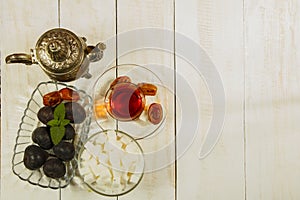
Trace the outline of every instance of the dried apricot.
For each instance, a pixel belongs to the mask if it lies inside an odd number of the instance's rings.
[[[117,84],[120,83],[130,83],[131,81],[131,79],[127,76],[121,76],[117,78],[111,83],[110,87],[112,87]]]
[[[56,91],[48,93],[43,96],[43,104],[46,106],[54,106],[59,104],[59,102],[60,104],[62,100],[60,95],[58,91]]]
[[[163,111],[162,106],[158,103],[153,103],[149,106],[148,113],[148,119],[151,123],[155,125],[160,123],[162,121],[163,115]]]
[[[157,87],[155,85],[147,83],[139,83],[138,86],[142,91],[144,95],[153,96],[155,96],[157,92]]]
[[[80,95],[75,91],[69,88],[64,88],[60,90],[59,89],[59,93],[62,99],[63,100],[75,102],[79,100],[80,99]]]

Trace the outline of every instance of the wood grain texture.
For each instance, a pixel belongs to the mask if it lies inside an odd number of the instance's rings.
[[[76,80],[73,84],[78,86],[82,89],[84,89],[91,93],[92,93],[92,87],[99,76],[110,66],[114,66],[115,64],[116,47],[115,40],[116,26],[115,19],[116,15],[115,6],[115,2],[110,0],[94,0],[82,1],[62,0],[60,5],[60,9],[61,27],[66,28],[71,30],[79,36],[87,38],[87,45],[95,45],[99,42],[103,42],[107,45],[104,55],[103,59],[98,62],[90,64],[89,70],[92,75],[92,79],[84,79],[84,78]]]
[[[75,33],[86,38],[88,45],[95,45],[99,42],[104,42],[107,46],[102,60],[98,62],[90,64],[89,71],[93,77],[89,79],[82,78],[70,83],[81,89],[85,90],[88,94],[93,95],[93,87],[96,80],[104,71],[107,67],[115,65],[115,55],[116,48],[115,39],[111,39],[115,36],[115,2],[111,0],[93,0],[83,1],[61,0],[60,9],[61,27],[63,27],[71,30]],[[82,186],[80,178],[75,178],[72,184],[67,188],[63,190],[62,199],[72,199],[76,200],[89,199],[116,199],[114,198],[104,197],[92,191],[86,187]],[[101,131],[100,127],[93,120],[90,135],[97,132]]]
[[[291,0],[285,1],[270,0],[272,1],[259,1],[261,0],[249,1],[245,1],[246,70],[246,136],[247,146],[246,150],[247,156],[247,199],[275,199],[273,200],[286,199],[293,200],[300,199],[299,185],[300,173],[299,132],[300,128],[299,121],[299,95],[300,83],[299,85],[300,72],[299,68],[300,60],[299,54],[300,50],[300,25],[299,21],[300,13],[300,2]]]
[[[156,1],[150,0],[117,0],[117,30],[118,34],[137,29],[150,28],[157,28],[161,30],[167,29],[172,31],[173,25],[173,0],[160,0]],[[171,161],[170,166],[164,166],[162,169],[156,170],[155,167],[166,160],[173,161],[175,156],[174,152],[175,144],[171,149],[150,160],[146,160],[146,166],[156,171],[146,173],[138,187],[130,193],[119,198],[120,200],[143,199],[148,200],[152,199],[159,200],[175,200],[175,168]],[[118,63],[123,64],[133,63],[144,66],[153,71],[165,81],[167,81],[172,92],[173,89],[173,74],[168,73],[174,68],[173,57],[173,52],[168,53],[158,49],[147,49],[143,48],[123,55],[119,54]],[[156,151],[163,148],[174,140],[174,109],[172,94],[168,102],[169,108],[165,128],[153,137],[147,138],[139,141],[143,149],[145,154],[151,154],[151,152]],[[130,43],[136,44],[150,41],[154,41],[162,44],[168,48],[173,50],[173,38],[157,38],[155,33],[152,35],[142,34],[132,35]],[[127,41],[122,41],[121,38],[118,42],[118,48],[120,52],[123,49],[131,50],[130,47],[125,46]],[[160,68],[156,67],[160,64]]]
[[[206,51],[211,60],[215,65],[222,79],[225,91],[226,99],[226,116],[222,133],[220,140],[211,154],[203,160],[198,159],[199,152],[210,124],[212,113],[212,103],[210,95],[205,83],[205,76],[202,80],[196,77],[192,79],[187,70],[190,64],[177,57],[177,72],[182,75],[194,86],[194,90],[197,95],[200,108],[200,128],[194,142],[183,156],[178,161],[178,168],[177,172],[178,180],[178,199],[182,200],[187,199],[199,200],[197,199],[221,200],[225,199],[240,200],[245,198],[244,187],[245,182],[244,178],[243,131],[243,100],[244,96],[243,61],[243,1],[230,0],[220,4],[219,1],[204,0],[204,1],[191,0],[189,1],[176,1],[176,31],[190,38]],[[184,96],[185,90],[178,90],[178,96]],[[190,53],[194,53],[192,49]]]
[[[178,131],[182,123],[192,119],[181,117],[182,109],[191,109],[189,104],[180,104],[190,99],[178,85],[174,85],[174,75],[169,73],[176,67],[177,76],[183,76],[192,87],[199,104],[199,128],[195,139],[190,147],[177,161],[177,170],[174,163],[152,173],[146,173],[140,185],[129,194],[119,197],[120,200],[150,199],[161,200],[209,200],[287,200],[300,200],[299,184],[300,174],[299,132],[300,126],[298,122],[299,116],[300,41],[300,2],[296,0],[230,0],[222,2],[215,0],[89,0],[85,1],[75,0],[45,0],[38,2],[31,0],[22,1],[12,0],[7,1],[1,0],[0,4],[1,14],[1,38],[0,42],[2,87],[1,142],[1,199],[5,200],[42,199],[47,200],[58,199],[58,191],[46,190],[26,183],[13,174],[11,167],[11,161],[17,130],[27,102],[38,83],[49,79],[36,64],[30,67],[19,64],[5,65],[4,58],[9,54],[19,52],[29,53],[42,33],[49,29],[60,26],[69,29],[75,33],[88,39],[88,43],[93,45],[100,41],[108,42],[103,61],[90,65],[91,79],[83,79],[70,83],[92,94],[92,87],[96,79],[107,67],[116,65],[116,59],[119,64],[132,63],[146,66],[164,79],[172,92],[177,87],[177,104],[175,117],[173,95],[168,101],[170,108],[166,125],[156,136],[139,141],[146,153],[160,149],[174,140],[175,130],[175,120]],[[219,142],[212,153],[202,161],[198,159],[200,148],[204,141],[212,118],[212,100],[204,77],[199,78],[192,70],[189,62],[178,55],[174,60],[174,52],[167,52],[154,49],[142,49],[123,55],[119,54],[122,49],[127,48],[128,41],[117,40],[116,33],[121,34],[137,29],[150,28],[173,31],[174,25],[177,31],[200,45],[214,63],[222,78],[226,96],[226,117],[222,134]],[[79,179],[75,179],[71,186],[62,190],[62,199],[110,199],[94,193],[82,187],[78,187]],[[162,161],[175,159],[175,145],[158,158],[154,158],[149,166],[156,166]],[[173,37],[166,38],[153,41],[169,49],[176,49]],[[135,36],[130,42],[133,44],[150,40],[147,34]],[[92,131],[97,131],[97,125],[93,123]]]
[[[22,1],[13,0],[11,1],[1,1],[1,55],[2,95],[2,115],[1,124],[2,122],[1,141],[2,146],[1,153],[1,199],[13,199],[17,200],[28,199],[42,199],[49,200],[54,198],[58,198],[58,192],[49,190],[46,196],[44,190],[23,181],[13,174],[11,163],[14,145],[20,121],[27,104],[33,91],[37,86],[39,82],[50,80],[37,65],[27,66],[21,64],[5,65],[5,57],[10,54],[19,52],[30,53],[30,49],[35,47],[37,41],[41,34],[47,30],[57,26],[57,1],[48,0],[38,3],[32,0]]]

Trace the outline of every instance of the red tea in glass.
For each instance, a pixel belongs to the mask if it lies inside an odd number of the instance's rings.
[[[136,85],[132,83],[117,83],[116,85],[112,86],[109,90],[106,95],[105,104],[106,102],[106,108],[109,114],[114,118],[121,121],[128,121],[133,120],[140,116],[144,109],[145,103],[145,98],[143,93],[140,88]]]

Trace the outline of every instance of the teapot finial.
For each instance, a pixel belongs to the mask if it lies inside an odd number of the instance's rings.
[[[58,40],[54,40],[49,43],[47,52],[49,56],[53,61],[57,62],[61,62],[67,59],[69,55],[69,51],[67,46],[64,41]]]

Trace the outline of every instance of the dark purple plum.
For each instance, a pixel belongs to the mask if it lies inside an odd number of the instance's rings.
[[[51,141],[50,131],[48,127],[39,127],[35,129],[32,134],[32,140],[42,148],[46,150],[48,150],[52,148],[53,146],[52,139]]]
[[[29,145],[31,146],[26,147],[24,154],[24,158],[23,159],[25,167],[31,170],[35,170],[41,167],[46,161],[49,155],[48,154],[48,153],[38,146],[34,145]]]
[[[86,113],[83,107],[79,104],[75,102],[69,102],[65,103],[65,118],[70,120],[71,123],[77,123],[77,124],[81,123],[85,120],[86,116]]]
[[[43,106],[45,107],[40,108],[40,110],[39,110],[37,115],[39,120],[44,124],[47,125],[47,124],[50,120],[54,119],[54,110],[53,108],[48,106]]]
[[[46,176],[52,178],[60,178],[64,176],[66,172],[66,167],[64,163],[60,160],[56,158],[52,158],[48,160],[44,163],[43,170]]]
[[[68,161],[72,160],[75,154],[75,149],[73,144],[65,141],[61,141],[61,142],[53,147],[53,151],[54,153],[57,157],[58,158],[64,161]]]
[[[68,140],[73,140],[75,136],[75,130],[71,124],[69,124],[65,126],[65,134],[63,139]]]

